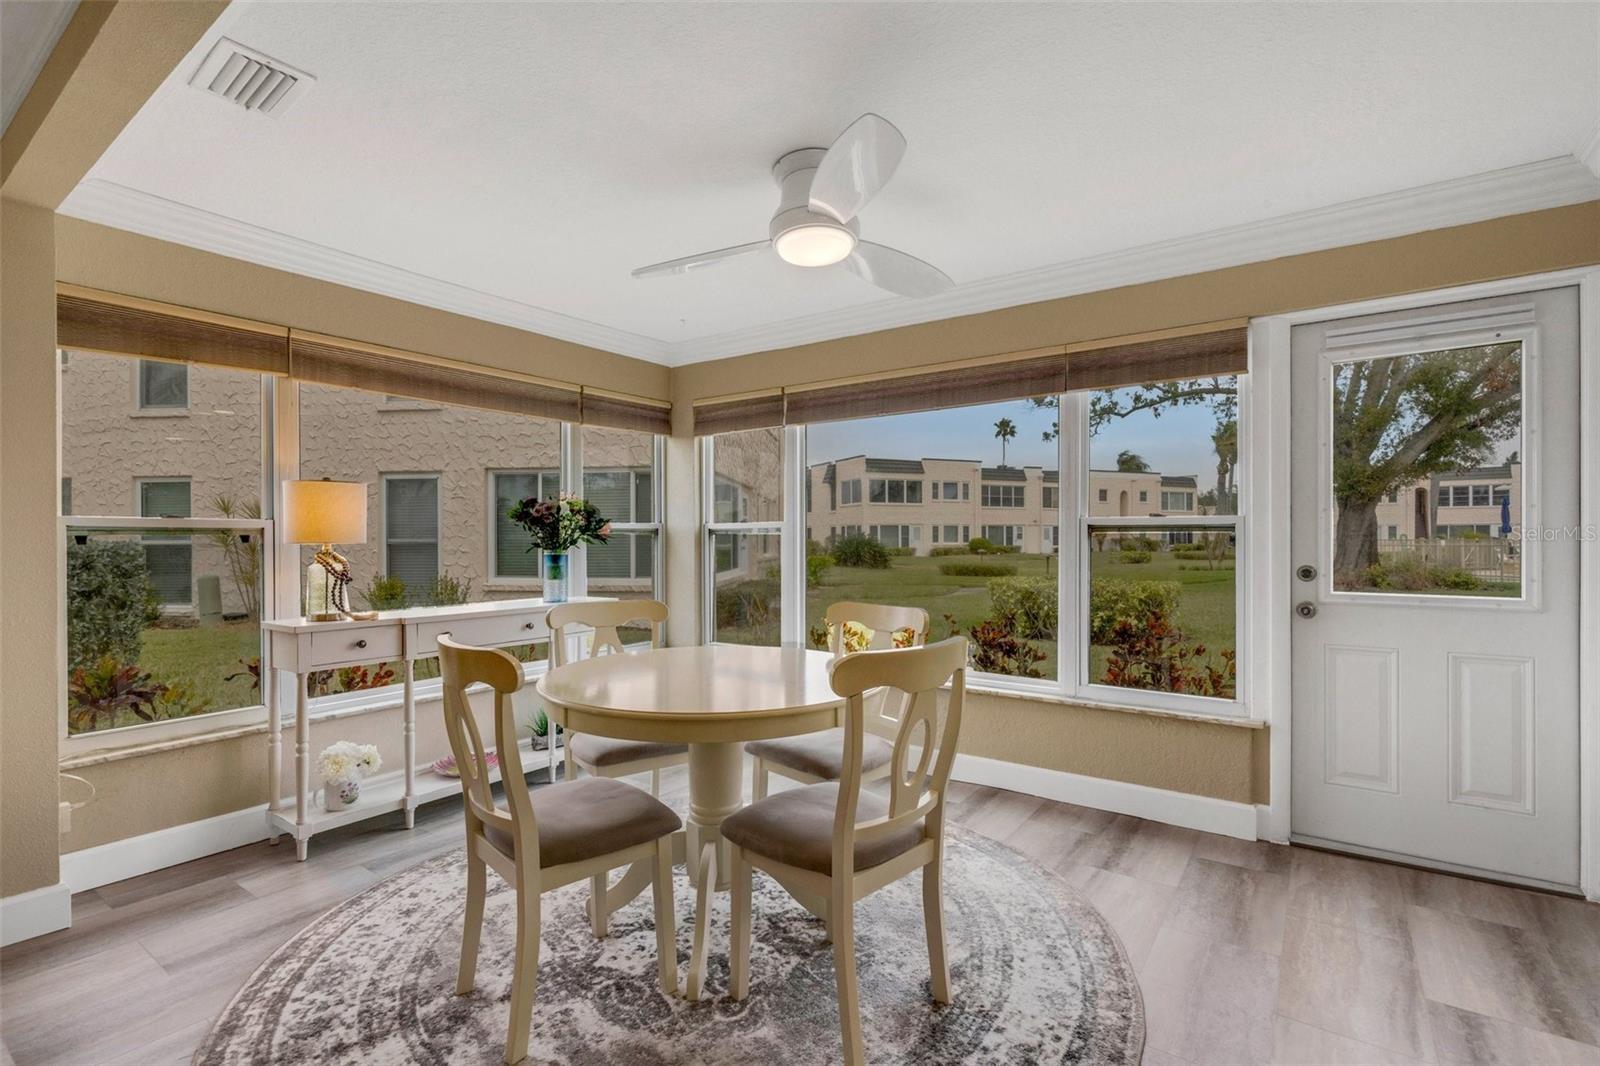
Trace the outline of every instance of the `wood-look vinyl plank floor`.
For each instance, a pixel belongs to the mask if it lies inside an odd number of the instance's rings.
[[[1075,885],[1105,916],[1126,946],[1144,991],[1150,1033],[1143,1066],[1266,1062],[1288,1064],[1508,1063],[1600,1066],[1600,905],[1300,848],[1240,841],[975,785],[953,782],[949,796],[952,819],[1016,849]],[[255,844],[75,896],[73,928],[0,950],[0,1066],[101,1063],[157,1066],[187,1062],[221,1009],[256,966],[315,916],[400,870],[460,846],[460,801],[446,800],[422,808],[411,832],[396,817],[350,826],[314,839],[308,863],[295,863],[293,846]],[[662,800],[683,814],[687,808],[687,772],[678,768],[663,773]],[[773,791],[797,786],[774,776]]]

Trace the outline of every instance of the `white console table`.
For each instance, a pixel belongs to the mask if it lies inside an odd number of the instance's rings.
[[[375,620],[318,622],[303,617],[262,622],[268,645],[267,667],[262,670],[262,696],[269,710],[267,751],[270,795],[267,814],[269,838],[275,843],[280,833],[294,837],[299,861],[306,858],[309,839],[316,833],[390,812],[403,811],[408,829],[413,826],[418,805],[459,791],[459,781],[416,766],[415,669],[418,660],[437,656],[437,636],[448,633],[461,642],[482,646],[511,646],[549,640],[548,605],[541,599],[529,598],[381,612]],[[313,808],[309,680],[312,672],[380,662],[397,662],[403,665],[403,769],[366,780],[358,803],[336,813]],[[295,787],[292,799],[281,795],[282,751],[282,719],[277,710],[277,673],[295,677]],[[575,597],[572,602],[594,601],[596,597]]]

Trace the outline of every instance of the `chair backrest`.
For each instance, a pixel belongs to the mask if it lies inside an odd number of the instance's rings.
[[[865,648],[851,649],[855,651],[888,649],[898,646],[922,646],[925,642],[928,629],[928,612],[921,608],[885,605],[850,601],[842,601],[830,605],[825,613],[830,651],[836,657],[846,653],[846,625],[853,621],[871,630],[872,634]],[[898,645],[893,643],[905,629],[911,632],[909,645]]]
[[[834,826],[834,867],[836,874],[853,863],[855,845],[890,833],[917,819],[927,818],[929,833],[940,833],[946,792],[960,728],[968,650],[967,638],[957,636],[926,647],[856,653],[837,660],[830,679],[835,693],[848,699],[845,726],[845,753]],[[865,710],[864,694],[880,686],[905,695],[891,756],[889,813],[883,818],[857,825],[856,816],[861,782]],[[948,679],[952,683],[942,725],[939,721],[938,691]]]
[[[550,609],[546,618],[551,631],[550,662],[552,669],[574,660],[568,649],[568,627],[593,627],[594,637],[589,653],[590,658],[605,653],[622,653],[625,649],[618,629],[629,624],[646,623],[650,627],[652,647],[661,647],[663,639],[663,628],[668,616],[667,606],[658,600],[619,600],[560,604]]]
[[[508,832],[515,841],[518,856],[538,856],[538,828],[526,788],[504,788],[508,812],[497,807],[492,792],[485,749],[467,697],[467,687],[480,682],[493,689],[496,750],[503,781],[516,783],[524,780],[512,696],[523,684],[522,666],[511,656],[498,648],[480,648],[461,644],[444,635],[438,638],[446,729],[462,785],[469,840],[489,824]]]

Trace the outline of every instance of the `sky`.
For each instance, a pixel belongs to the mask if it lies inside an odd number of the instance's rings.
[[[991,467],[1001,462],[1001,446],[994,434],[994,423],[1003,416],[1012,419],[1019,433],[1005,448],[1007,465],[1058,468],[1056,443],[1041,440],[1055,420],[1055,410],[1038,408],[1023,400],[846,422],[816,423],[807,428],[808,465],[861,454],[877,458],[919,459],[924,458],[969,459]],[[1154,471],[1169,474],[1194,474],[1204,483],[1215,478],[1216,458],[1209,440],[1216,423],[1210,407],[1199,405],[1165,410],[1158,418],[1145,413],[1110,422],[1091,439],[1091,466],[1097,469],[1115,469],[1117,453],[1126,448],[1140,454]]]

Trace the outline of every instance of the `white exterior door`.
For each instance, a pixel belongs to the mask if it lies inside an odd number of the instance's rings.
[[[1579,884],[1579,383],[1577,290],[1567,288],[1303,326],[1292,331],[1292,539],[1294,578],[1291,825],[1296,840],[1564,887]]]

